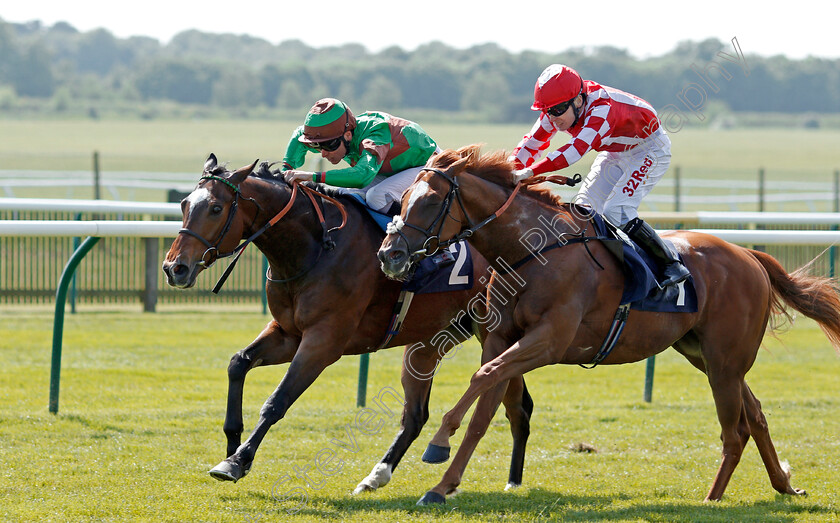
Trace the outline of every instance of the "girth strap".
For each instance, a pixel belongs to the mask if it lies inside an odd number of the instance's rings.
[[[388,327],[385,337],[376,350],[379,350],[387,347],[392,338],[399,333],[410,306],[412,300],[415,293],[410,291],[402,290],[393,310],[393,315]]]
[[[619,306],[617,310],[610,328],[599,350],[591,361],[587,364],[579,364],[582,368],[591,369],[595,367],[609,355],[617,343],[628,318],[631,304],[627,303]]]

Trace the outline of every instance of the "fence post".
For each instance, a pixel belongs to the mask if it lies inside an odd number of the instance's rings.
[[[840,212],[840,170],[835,170],[833,174],[834,174],[833,194],[834,198],[833,205],[833,212]],[[831,246],[829,249],[829,277],[834,278],[835,276],[836,250],[836,246]],[[838,228],[836,224],[831,226],[831,230],[837,230]]]
[[[76,279],[75,274],[72,277],[70,284],[69,292],[70,314],[76,314],[76,301],[77,297],[76,286]],[[72,247],[74,252],[78,249],[81,243],[81,239],[78,237],[74,237],[72,240]]]
[[[675,212],[681,212],[682,208],[681,201],[681,169],[679,166],[675,166],[674,173],[674,196],[675,200],[674,207]]]
[[[765,169],[760,166],[758,173],[758,212],[765,212]],[[765,251],[765,245],[754,245],[752,249],[759,251]],[[756,225],[756,229],[765,229],[763,225],[760,224]]]
[[[655,356],[650,356],[646,361],[646,373],[644,395],[644,401],[650,403],[652,400],[652,392],[654,375],[655,361]]]
[[[99,155],[98,151],[94,151],[93,156],[93,165],[94,187],[94,199],[98,200],[101,199],[100,177]]]
[[[357,407],[365,407],[366,403],[366,390],[368,377],[369,361],[369,353],[361,354],[357,390]]]
[[[262,276],[260,281],[262,282],[261,291],[262,312],[264,315],[268,314],[268,303],[266,291],[267,287],[267,272],[269,268],[269,263],[264,254],[262,257]]]
[[[71,315],[76,313],[76,303],[77,299],[76,284],[76,278],[74,273],[70,283],[69,293],[70,311]],[[73,252],[75,252],[79,247],[81,243],[81,238],[75,236],[72,241]],[[75,216],[75,220],[80,221],[82,220],[82,213],[77,213]]]
[[[763,167],[760,167],[758,173],[758,212],[765,212],[765,171]]]
[[[143,294],[144,312],[155,312],[158,295],[158,280],[159,238],[142,238],[145,245],[145,284]]]
[[[69,284],[76,269],[81,261],[100,239],[99,237],[88,237],[73,254],[62,272],[58,285],[56,296],[51,363],[51,369],[49,395],[49,412],[54,414],[58,413],[58,406],[61,364],[64,312]]]
[[[655,366],[655,361],[656,355],[647,358],[646,363],[645,380],[643,396],[643,401],[650,403],[652,400],[652,391]],[[681,168],[675,165],[674,172],[674,208],[675,212],[682,212],[681,197]],[[681,229],[684,224],[678,223],[675,228]]]

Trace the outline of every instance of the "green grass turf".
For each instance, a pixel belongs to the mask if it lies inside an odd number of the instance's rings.
[[[268,318],[250,309],[165,310],[154,314],[83,309],[66,319],[59,414],[47,412],[52,318],[50,309],[0,309],[0,518],[4,521],[406,521],[726,521],[787,522],[840,520],[840,380],[840,360],[812,321],[801,321],[778,340],[768,337],[748,380],[763,407],[780,457],[793,465],[793,485],[808,490],[809,497],[785,497],[772,490],[754,445],[750,442],[721,503],[702,504],[720,459],[719,429],[706,379],[672,350],[657,357],[652,404],[642,401],[645,363],[585,370],[571,366],[552,366],[529,373],[527,380],[535,405],[523,487],[505,493],[511,437],[503,413],[498,413],[467,470],[460,492],[442,508],[415,508],[416,500],[439,480],[444,467],[423,464],[419,457],[444,413],[463,391],[479,360],[479,348],[471,342],[443,364],[434,381],[430,421],[395,473],[391,483],[375,493],[354,497],[349,493],[384,453],[397,431],[398,419],[382,416],[385,425],[374,435],[357,434],[358,451],[339,450],[340,470],[328,477],[312,474],[312,486],[293,476],[324,448],[333,449],[355,422],[358,357],[347,357],[328,369],[267,435],[249,475],[236,484],[216,482],[206,472],[224,457],[223,421],[229,356],[256,336]],[[245,431],[253,427],[261,405],[280,380],[287,366],[254,369],[245,384]],[[400,348],[372,354],[368,398],[387,387],[399,389]],[[306,495],[276,500],[271,489],[287,474],[291,480],[280,485]],[[582,442],[595,446],[598,453],[580,453],[572,449]],[[464,428],[451,440],[457,447]]]
[[[99,151],[103,170],[129,171],[198,172],[210,151],[233,166],[245,165],[256,159],[281,160],[291,132],[300,122],[294,121],[160,120],[156,121],[12,120],[0,124],[0,169],[90,170],[93,151]],[[840,134],[840,130],[819,130],[764,128],[716,130],[686,128],[670,135],[673,142],[673,165],[681,165],[689,173],[696,169],[718,179],[727,179],[731,172],[741,170],[752,173],[762,166],[768,170],[768,176],[778,173],[781,179],[789,172],[802,174],[805,180],[817,175],[829,181],[832,172],[840,167],[835,150]],[[454,148],[474,143],[485,143],[487,150],[511,150],[531,125],[466,125],[421,123],[443,148]],[[562,145],[565,134],[556,138],[556,147]]]

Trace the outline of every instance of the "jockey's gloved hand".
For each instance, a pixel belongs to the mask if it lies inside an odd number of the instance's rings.
[[[532,177],[534,174],[533,170],[529,168],[525,168],[523,169],[517,170],[513,172],[513,179],[515,184],[519,183],[523,180]]]
[[[296,180],[303,181],[312,181],[314,177],[314,173],[313,172],[294,170],[283,171],[283,177],[287,183],[292,183]]]

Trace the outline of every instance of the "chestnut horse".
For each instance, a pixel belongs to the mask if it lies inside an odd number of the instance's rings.
[[[451,435],[458,429],[470,405],[479,400],[460,448],[440,483],[422,497],[419,504],[443,502],[459,483],[471,454],[497,408],[507,379],[549,364],[586,364],[592,361],[610,329],[622,295],[624,276],[616,256],[609,252],[603,242],[584,239],[593,236],[588,215],[573,205],[564,204],[546,190],[512,185],[512,167],[501,152],[480,156],[477,145],[440,153],[405,193],[400,217],[395,218],[379,253],[382,269],[390,277],[400,277],[415,261],[450,239],[467,236],[497,271],[488,293],[489,306],[500,310],[503,317],[498,327],[489,332],[483,346],[483,364],[473,376],[463,397],[443,417],[441,426],[431,441],[423,461],[440,462],[448,459]],[[619,364],[640,361],[672,346],[708,377],[721,427],[722,461],[705,500],[720,500],[750,436],[755,441],[774,490],[788,494],[805,494],[791,486],[789,468],[779,462],[760,404],[743,378],[755,360],[771,314],[785,313],[784,304],[817,321],[836,349],[840,343],[840,301],[834,280],[807,275],[803,268],[789,275],[772,256],[728,243],[710,235],[681,231],[662,235],[673,242],[692,274],[698,302],[696,313],[666,313],[632,310],[617,344],[602,364]],[[559,248],[531,253],[531,242],[520,241],[536,227],[557,238]]]
[[[384,234],[354,199],[323,185],[290,186],[264,163],[252,177],[257,162],[231,173],[211,154],[196,189],[182,201],[183,228],[167,253],[163,266],[169,285],[184,289],[194,286],[198,274],[220,257],[234,253],[241,240],[250,238],[268,259],[270,276],[265,287],[272,319],[252,343],[232,357],[228,369],[229,387],[224,429],[227,439],[227,458],[209,472],[215,479],[236,481],[248,473],[257,449],[270,427],[284,417],[288,409],[325,369],[344,355],[370,353],[382,347],[402,285],[385,277],[377,267],[375,254]],[[439,361],[453,345],[437,347],[427,342],[443,332],[460,342],[475,333],[482,339],[484,327],[470,311],[472,307],[485,307],[484,291],[476,284],[469,290],[415,295],[401,331],[387,342],[387,346],[407,345],[401,377],[405,401],[398,435],[381,461],[357,487],[355,493],[383,486],[427,420],[431,381]],[[259,420],[249,438],[240,446],[243,429],[242,401],[245,375],[255,367],[279,364],[291,362],[282,381],[261,409]],[[514,442],[509,482],[520,484],[532,404],[523,379],[514,379],[505,400]],[[473,250],[474,271],[488,272],[487,262]],[[331,225],[345,224],[340,230],[327,230],[319,216]],[[311,198],[294,196],[306,191],[316,195]]]

